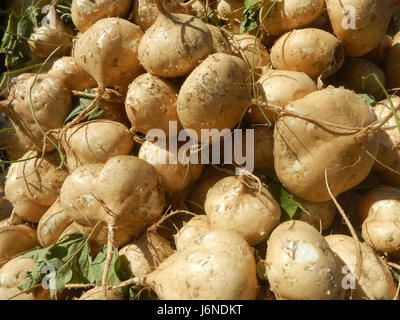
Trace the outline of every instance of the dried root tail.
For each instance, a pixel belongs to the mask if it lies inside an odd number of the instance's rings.
[[[13,226],[14,225],[15,213],[15,209],[13,209],[10,217],[8,220],[7,224],[10,226]]]
[[[116,227],[115,223],[112,223],[108,224],[108,234],[107,253],[106,260],[102,278],[102,288],[105,300],[107,300],[108,284],[108,276],[112,260],[115,247],[115,231]]]
[[[240,168],[241,172],[241,174],[239,177],[240,181],[249,187],[250,188],[256,188],[259,195],[261,194],[261,192],[263,185],[260,178],[254,174],[250,172],[244,168]],[[248,181],[249,180],[250,180],[250,184],[249,185],[246,181],[246,177]],[[256,186],[253,185],[256,184]]]
[[[338,210],[349,229],[352,236],[355,241],[356,245],[357,252],[356,253],[356,277],[359,279],[361,275],[363,262],[361,244],[358,238],[355,230],[347,216],[342,208],[332,193],[330,188],[329,185],[327,173],[327,169],[325,169],[325,181],[328,192],[331,198]]]
[[[89,106],[80,113],[76,118],[66,125],[63,129],[65,131],[76,124],[80,122],[98,110],[98,106],[96,106],[103,96],[105,91],[103,88],[99,88],[99,90],[97,94],[95,99],[91,102]]]

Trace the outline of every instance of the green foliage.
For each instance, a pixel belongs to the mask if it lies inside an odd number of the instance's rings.
[[[369,94],[363,93],[365,94],[359,94],[359,95],[367,104],[371,106],[375,106],[377,102],[377,101],[374,96],[373,96]]]
[[[32,5],[26,8],[24,12],[17,13],[14,10],[9,14],[7,27],[0,45],[0,53],[6,55],[5,63],[6,67],[13,69],[18,67],[29,61],[31,58],[31,51],[28,45],[28,40],[33,32],[38,26],[38,22],[45,16],[42,12],[42,0],[32,1]],[[69,24],[72,23],[71,14],[71,0],[63,0],[56,6],[56,12],[60,17],[62,21]]]
[[[96,286],[102,286],[102,278],[107,256],[107,246],[103,244],[100,251],[94,258],[90,251],[90,247],[83,235],[79,234],[71,234],[61,240],[52,246],[41,249],[35,249],[23,255],[23,258],[32,258],[35,262],[35,268],[29,272],[27,281],[18,288],[22,291],[28,289],[38,284],[45,284],[49,285],[50,295],[53,299],[56,292],[60,293],[67,284],[96,284]],[[108,275],[108,285],[117,285],[133,276],[128,271],[123,268],[117,249],[114,250],[112,260]],[[136,300],[154,300],[158,298],[153,291],[143,290],[143,286],[134,285],[118,289],[119,293],[127,299]]]
[[[21,290],[25,290],[43,282],[49,284],[51,297],[55,297],[55,292],[60,293],[67,284],[92,284],[101,285],[102,276],[106,260],[107,250],[105,245],[102,246],[102,250],[93,259],[90,255],[90,248],[84,236],[79,234],[71,234],[50,247],[42,249],[35,249],[23,255],[23,258],[30,258],[34,260],[36,264],[34,269],[28,273],[28,280],[18,288]],[[127,279],[127,274],[122,271],[118,251],[115,250],[113,256],[110,269],[108,276],[108,281],[109,285],[116,285]]]
[[[4,152],[0,152],[0,173],[3,173],[6,169],[7,168],[7,164],[3,162],[4,160],[7,161],[6,158],[7,160],[6,154],[5,156]]]
[[[268,283],[268,280],[266,276],[266,268],[261,258],[257,249],[253,248],[256,262],[257,276],[261,284],[265,284]]]
[[[56,13],[65,24],[73,24],[71,14],[71,9],[72,1],[70,0],[61,0],[58,4],[56,8]],[[55,1],[55,0],[53,0],[52,3],[53,5]]]
[[[366,82],[368,78],[373,77],[374,79],[378,84],[385,96],[390,106],[393,116],[395,120],[398,131],[400,134],[400,121],[396,108],[395,108],[392,100],[388,92],[383,84],[375,73],[372,73],[365,76],[362,79],[362,85],[364,92],[366,89]]]
[[[262,260],[257,249],[253,248],[254,252],[254,255],[256,263],[257,278],[258,278],[261,288],[257,297],[256,300],[262,300],[268,287],[269,287],[269,283],[266,274],[266,269],[265,265]]]
[[[18,28],[21,17],[16,13],[12,11],[9,16],[8,24],[1,43],[0,49],[0,53],[5,54],[5,65],[11,68],[16,67],[30,60],[30,53],[29,48],[25,39],[22,39],[18,36],[17,31],[19,29],[21,33],[22,27]],[[26,22],[22,22],[22,24],[26,25]]]
[[[0,173],[3,173],[9,165],[9,160],[7,156],[7,154],[5,150],[0,150]],[[1,134],[16,130],[13,128],[4,128],[2,127],[6,125],[7,118],[2,115],[2,113],[0,113],[0,136],[1,138]],[[1,147],[1,143],[0,145]]]
[[[76,105],[72,111],[67,117],[64,122],[64,125],[71,121],[76,117],[84,110],[88,107],[93,100],[93,99],[84,98],[80,98],[77,105]],[[100,108],[99,109],[88,117],[86,121],[89,121],[96,118],[102,114],[103,110]],[[85,92],[90,94],[94,94],[95,92],[89,89],[86,89]],[[101,103],[99,102],[95,105],[99,107],[100,107]]]
[[[296,213],[304,212],[304,210],[300,204],[295,200],[294,196],[285,190],[282,185],[273,182],[266,185],[266,187],[271,194],[279,204],[283,210],[285,217],[283,217],[290,220],[295,217]]]
[[[390,268],[393,278],[398,282],[400,282],[400,273],[398,273],[398,271],[392,268]]]
[[[243,12],[242,19],[239,30],[241,34],[253,31],[254,30],[258,27],[258,23],[260,10],[260,5],[262,4],[262,0],[246,0],[244,1],[245,9]]]
[[[258,0],[244,0],[245,9],[246,8],[250,8],[254,6],[259,4],[259,3],[263,1],[261,0],[262,1]]]
[[[221,25],[220,24],[220,21],[217,15],[214,10],[211,9],[205,16],[200,19],[203,21],[203,22],[217,26]]]
[[[5,54],[5,65],[10,68],[14,68],[29,61],[31,57],[30,50],[27,41],[35,28],[38,27],[38,22],[41,16],[41,8],[40,6],[41,0],[35,1],[22,13],[17,13],[13,11],[10,12],[7,27],[0,45],[0,53]]]

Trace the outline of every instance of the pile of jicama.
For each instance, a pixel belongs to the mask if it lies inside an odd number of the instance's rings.
[[[399,299],[400,269],[400,93],[400,2],[396,0],[303,0],[299,1],[261,0],[189,0],[86,0],[58,1],[13,1],[2,46],[8,71],[3,74],[1,91],[0,260],[0,299],[50,299],[115,300],[148,298],[173,300],[190,299],[232,300]],[[16,67],[17,57],[7,44],[15,41],[31,58]],[[45,5],[47,14],[33,23],[27,17]],[[236,158],[246,152],[254,160],[251,170]],[[230,133],[242,143],[230,147],[220,132]],[[212,155],[219,150],[229,161],[216,163]],[[201,152],[212,144],[217,146],[206,160]],[[163,145],[154,132],[165,132]],[[202,131],[210,130],[214,135],[203,138]],[[195,143],[184,149],[185,138]],[[29,35],[22,27],[32,23]],[[19,18],[18,28],[9,27]]]

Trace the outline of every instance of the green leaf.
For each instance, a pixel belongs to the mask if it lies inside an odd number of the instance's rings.
[[[17,29],[17,35],[23,37],[27,37],[28,39],[33,31],[33,26],[32,22],[28,19],[26,18],[22,18],[18,24]]]
[[[92,99],[84,98],[80,98],[78,103],[72,111],[67,117],[64,122],[64,125],[71,121],[76,117],[84,110],[88,107],[93,100]],[[90,121],[91,120],[96,118],[101,115],[104,111],[101,108],[95,112],[88,117],[86,121]],[[95,93],[93,90],[87,89],[84,91],[87,93],[93,94]],[[98,106],[100,107],[101,105],[99,101],[96,105],[96,107]],[[85,121],[81,121],[84,122],[86,122]]]
[[[39,3],[34,4],[28,7],[25,11],[22,19],[20,20],[27,20],[31,23],[32,27],[33,27],[31,32],[33,32],[33,29],[38,27],[38,20],[42,20],[40,19],[44,16],[41,12],[41,6],[39,6],[41,1],[39,1]],[[32,34],[30,33],[26,36],[28,37]]]
[[[203,16],[201,19],[203,22],[217,26],[221,25],[220,24],[220,21],[217,15],[214,10],[210,10],[207,15]]]
[[[89,121],[98,117],[104,112],[104,110],[100,109],[98,110],[90,115],[89,114],[88,121]]]
[[[258,6],[253,6],[253,7],[245,9],[243,12],[242,19],[239,31],[241,34],[253,31],[254,30],[258,27],[258,18],[259,10]]]
[[[78,260],[78,263],[80,267],[80,271],[81,271],[83,277],[87,279],[89,274],[90,268],[91,263],[92,261],[89,254],[90,254],[90,250],[89,246],[84,246],[82,249],[80,256]]]
[[[45,270],[50,267],[56,272],[60,269],[57,279],[57,292],[61,292],[65,285],[65,284],[70,283],[74,275],[74,273],[71,267],[77,258],[72,259],[70,264],[65,265],[68,260],[70,260],[79,248],[85,242],[85,238],[79,234],[72,234],[63,240],[47,248],[33,250],[23,255],[23,258],[30,258],[35,260],[35,267],[29,274],[27,281],[22,286],[18,287],[23,290],[22,288],[27,289],[34,285],[41,283],[44,277],[49,274]],[[51,287],[50,292],[51,297],[54,297],[55,291]],[[76,257],[80,257],[78,253]],[[79,277],[80,280],[83,277]]]
[[[81,113],[85,108],[79,105],[79,106],[72,110],[72,111],[67,117],[64,122],[64,125],[71,121]]]
[[[255,6],[259,6],[258,5],[260,2],[260,0],[244,0],[244,5],[246,9],[249,9]]]
[[[102,268],[106,260],[106,253],[104,250],[98,253],[98,254],[90,265],[89,267],[88,276],[88,281],[91,283],[96,283],[96,285],[101,285],[103,270]]]
[[[266,276],[266,268],[261,258],[257,249],[253,248],[254,250],[254,254],[256,262],[256,264],[257,276],[261,283],[262,282],[268,282],[268,280]]]
[[[17,33],[18,23],[21,18],[14,10],[9,15],[7,27],[1,42],[0,49],[0,53],[5,54],[5,65],[12,68],[29,60],[30,56],[26,55],[26,51],[21,44],[21,41],[17,38],[16,33]]]
[[[368,94],[364,93],[365,94],[359,94],[359,95],[367,104],[371,106],[375,106],[377,103],[377,101],[373,95]]]
[[[44,259],[46,249],[35,249],[37,250],[32,250],[29,252],[25,253],[22,257],[23,258],[29,258],[33,259],[37,261],[43,261],[43,257]]]
[[[266,185],[267,188],[271,194],[280,205],[283,210],[283,211],[289,219],[293,219],[295,215],[299,210],[303,211],[301,205],[295,200],[294,196],[286,191],[281,185],[275,183],[271,183]]]
[[[21,291],[27,290],[28,289],[32,287],[36,284],[31,276],[31,274],[32,273],[28,272],[28,277],[27,281],[18,287]]]
[[[40,1],[39,1],[26,8],[26,9],[23,13],[19,14],[13,11],[9,14],[9,17],[7,27],[0,45],[0,52],[6,55],[5,63],[6,67],[14,68],[30,60],[31,54],[27,41],[35,28],[38,26],[38,21],[41,13],[39,5]]]
[[[12,34],[16,33],[20,17],[14,10],[10,12],[8,21],[6,31],[3,36],[1,45],[0,49],[1,51],[0,52],[11,46],[10,43],[12,39]]]
[[[102,246],[102,251],[98,253],[94,260],[90,257],[90,248],[86,241],[85,237],[79,234],[71,234],[54,245],[47,248],[33,250],[22,256],[26,258],[31,258],[35,260],[35,268],[29,272],[27,281],[19,287],[22,290],[28,289],[33,286],[39,284],[48,273],[44,273],[44,268],[49,266],[58,273],[56,290],[50,289],[50,294],[53,298],[56,291],[61,293],[66,284],[73,283],[95,283],[100,286],[106,260],[107,246]],[[108,277],[108,283],[111,285],[116,285],[129,278],[121,269],[121,264],[117,248],[113,254],[110,270]],[[82,247],[81,251],[77,252],[80,247]],[[126,288],[126,294],[128,294],[128,288]]]
[[[72,20],[71,11],[71,6],[72,2],[68,0],[61,0],[58,4],[56,8],[56,13],[65,24],[73,24]],[[54,5],[55,1],[52,1],[52,5]]]
[[[243,11],[242,18],[239,31],[241,34],[253,31],[254,30],[258,27],[259,21],[259,16],[261,0],[245,0],[244,2],[245,10]]]
[[[392,275],[397,281],[398,282],[400,282],[400,275],[397,271],[392,268],[390,268]]]
[[[102,279],[104,267],[106,261],[107,251],[107,247],[104,245],[101,252],[97,256],[89,267],[88,278],[89,283],[96,283],[99,287],[102,283]],[[115,249],[113,255],[111,265],[108,276],[108,285],[116,285],[121,282],[121,280],[117,273],[120,268],[120,261],[117,248]]]
[[[300,206],[294,199],[293,195],[290,194],[283,189],[282,188],[281,199],[281,205],[284,209],[288,215],[291,219],[293,218],[297,211]]]
[[[61,293],[67,283],[77,283],[70,280],[74,279],[73,278],[74,274],[71,267],[69,265],[65,267],[62,269],[61,268],[63,264],[59,263],[61,261],[57,261],[58,263],[57,265],[55,260],[52,265],[50,261],[49,260],[49,265],[50,265],[56,268],[56,270],[61,270],[58,274],[57,281],[57,293]],[[54,289],[50,289],[50,293],[51,297],[55,297],[55,291]]]

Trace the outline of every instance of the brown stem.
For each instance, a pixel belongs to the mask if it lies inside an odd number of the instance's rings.
[[[292,111],[287,110],[283,107],[269,103],[267,103],[259,101],[258,104],[266,108],[273,111],[280,117],[286,116],[290,116],[305,120],[318,125],[324,125],[330,127],[357,132],[365,128],[361,127],[351,127],[333,123],[316,119],[306,116],[300,114]],[[256,104],[256,102],[253,98],[253,104]],[[348,133],[351,134],[355,134],[353,133]]]
[[[82,249],[88,242],[96,229],[100,222],[97,222],[93,228],[91,232],[84,242],[74,253],[61,267],[57,272],[55,280],[55,288],[56,286],[55,295],[55,300],[58,300],[57,289],[57,283],[60,272],[69,264],[72,260]]]
[[[368,139],[372,134],[383,129],[381,128],[390,120],[393,115],[391,112],[384,117],[372,123],[365,127],[351,127],[320,120],[311,118],[286,109],[279,106],[275,105],[268,104],[264,102],[259,102],[260,105],[268,109],[272,110],[278,114],[280,118],[284,116],[290,116],[298,118],[314,123],[318,125],[324,125],[330,127],[346,130],[353,131],[348,133],[350,135],[354,135],[354,139],[359,143],[361,143]],[[395,110],[396,112],[400,110],[400,104]]]
[[[387,169],[388,170],[398,175],[400,175],[400,172],[393,169],[387,165],[382,162],[374,156],[367,150],[366,151],[367,155],[369,156],[380,165]]]
[[[182,213],[193,216],[193,217],[197,215],[196,214],[186,210],[177,210],[166,214],[168,213],[161,215],[160,219],[148,228],[147,231],[149,233],[153,232],[157,232],[157,230],[162,224],[163,223],[174,215]],[[168,209],[166,212],[167,212],[170,210]]]
[[[59,141],[61,138],[62,133],[62,129],[60,128],[56,128],[58,129],[53,129],[48,131],[47,133],[50,137],[51,134],[52,138],[53,136],[55,140]]]
[[[389,112],[386,116],[375,122],[369,125],[358,132],[355,136],[355,140],[359,142],[363,142],[366,140],[375,132],[376,132],[383,129],[381,128],[393,117],[393,113]],[[396,108],[395,107],[396,114],[399,109],[400,109],[400,105]]]
[[[388,114],[383,118],[379,120],[374,124],[375,126],[375,130],[381,129],[381,127],[385,125],[393,116],[393,114],[392,112],[388,112]],[[396,112],[400,110],[400,104],[395,110]]]
[[[356,279],[360,279],[362,271],[363,261],[361,244],[357,236],[356,232],[349,219],[340,205],[332,193],[329,184],[328,180],[327,169],[325,169],[325,181],[327,190],[331,199],[334,203],[350,231],[351,234],[355,242],[356,246]]]
[[[146,281],[146,277],[136,277],[129,280],[120,283],[120,284],[107,288],[112,290],[114,289],[117,289],[125,287],[131,285],[144,285]]]
[[[134,285],[139,285],[144,286],[146,281],[146,277],[135,277],[128,280],[122,282],[117,285],[112,286],[108,286],[107,290],[113,290],[129,286]],[[101,287],[93,289],[93,292],[99,292],[104,289]]]
[[[95,284],[67,284],[63,287],[66,289],[73,289],[86,288],[90,288],[95,287]]]
[[[63,136],[66,131],[73,126],[86,118],[93,110],[94,109],[99,108],[95,105],[100,101],[104,94],[104,89],[99,87],[99,91],[94,100],[90,103],[88,107],[87,107],[73,120],[66,125],[63,129],[63,134],[60,136]]]
[[[29,288],[22,291],[7,299],[8,300],[12,300],[21,295],[32,291],[41,287],[42,286],[41,282],[40,284],[37,284]]]
[[[240,184],[240,188],[238,192],[240,196],[244,194],[246,190],[246,185],[247,187],[251,187],[245,180],[246,176],[241,174],[242,175],[239,175],[238,179]]]
[[[14,225],[15,215],[15,209],[13,209],[10,217],[8,221],[8,225],[10,226],[13,226]]]
[[[125,100],[123,95],[120,93],[114,90],[106,89],[103,95],[100,99],[100,101],[104,101],[107,102],[124,104]],[[74,90],[72,90],[71,93],[74,96],[81,97],[89,99],[94,99],[98,98],[98,94],[97,93],[93,94],[85,92]]]
[[[115,227],[116,229],[115,218],[113,223],[108,224],[108,234],[107,253],[105,265],[103,272],[102,279],[102,287],[103,291],[104,299],[107,300],[108,284],[108,276],[111,264],[115,246],[114,244],[115,242]]]

